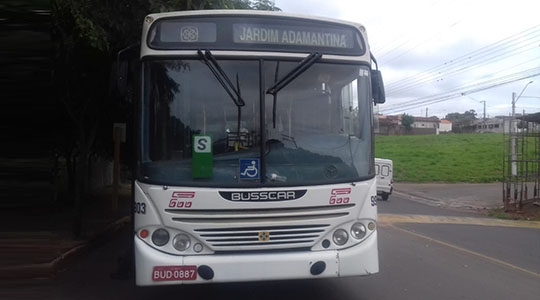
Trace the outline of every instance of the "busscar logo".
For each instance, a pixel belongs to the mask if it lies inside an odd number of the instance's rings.
[[[285,201],[294,200],[298,199],[302,197],[306,194],[307,190],[282,190],[278,191],[239,191],[225,192],[221,191],[219,192],[220,196],[227,200],[232,201]]]

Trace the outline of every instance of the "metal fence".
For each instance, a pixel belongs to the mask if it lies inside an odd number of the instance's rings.
[[[537,200],[540,192],[540,127],[538,123],[526,121],[518,119],[506,119],[505,123],[503,136],[504,140],[503,171],[504,172],[503,191],[503,200],[505,211],[520,211],[524,204]]]

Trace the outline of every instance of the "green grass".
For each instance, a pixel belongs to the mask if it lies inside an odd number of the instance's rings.
[[[413,182],[420,183],[424,182],[473,183],[479,183],[498,182],[502,180],[503,172],[503,134],[449,134],[445,135],[397,136],[375,136],[375,149],[376,157],[391,159],[394,164],[394,181],[399,182]]]

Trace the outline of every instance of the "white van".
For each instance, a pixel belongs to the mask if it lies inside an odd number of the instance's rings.
[[[381,195],[383,201],[388,199],[393,190],[393,161],[389,159],[375,158],[375,169],[377,181],[377,195]]]

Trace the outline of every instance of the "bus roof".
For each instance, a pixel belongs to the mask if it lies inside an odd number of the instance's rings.
[[[250,51],[300,53],[319,52],[323,54],[357,57],[369,55],[365,29],[362,25],[347,21],[270,11],[246,10],[199,10],[197,11],[185,11],[150,14],[145,19],[143,34],[143,48],[156,51],[171,50],[185,50],[190,51],[204,49],[231,51]],[[165,53],[153,52],[159,56]]]
[[[190,16],[215,16],[219,15],[228,16],[232,16],[236,15],[243,16],[249,15],[256,16],[279,16],[281,17],[303,19],[315,21],[321,21],[339,24],[352,26],[356,27],[362,31],[365,31],[365,28],[362,24],[354,22],[331,18],[311,15],[295,14],[278,11],[249,10],[232,9],[218,9],[214,10],[194,10],[180,11],[157,13],[149,14],[148,17],[159,18],[167,17]]]

